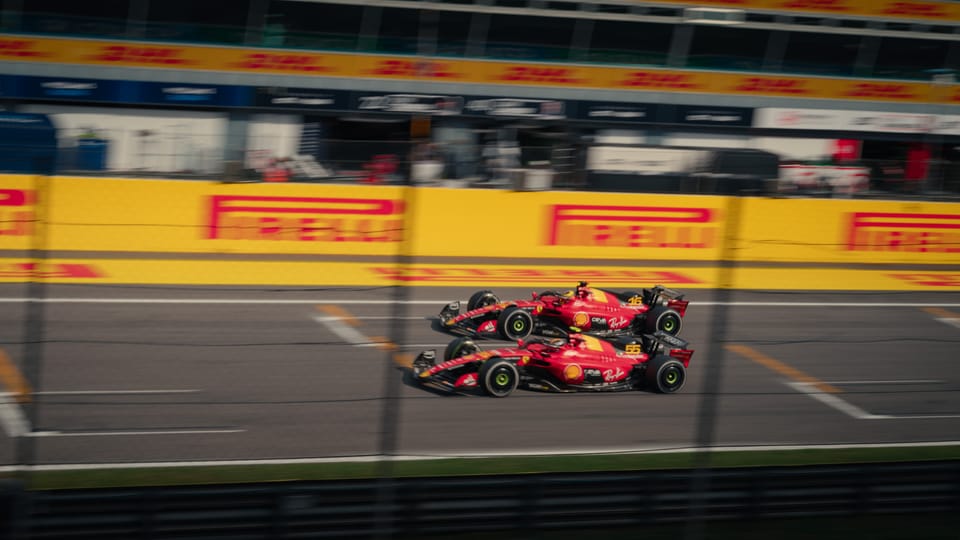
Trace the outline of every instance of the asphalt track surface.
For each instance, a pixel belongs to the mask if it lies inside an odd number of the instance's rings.
[[[30,374],[25,357],[40,359],[33,404],[15,403],[10,395],[0,406],[0,465],[112,463],[373,456],[383,453],[428,456],[689,448],[696,445],[705,403],[716,403],[711,441],[716,446],[741,446],[943,442],[960,438],[960,293],[812,293],[730,292],[731,305],[717,305],[716,291],[694,290],[682,333],[695,349],[686,385],[678,394],[660,395],[647,392],[556,394],[519,390],[506,399],[437,393],[412,384],[396,362],[427,348],[441,349],[452,338],[436,330],[432,320],[446,301],[465,298],[477,288],[319,288],[301,289],[50,285],[44,291],[49,301],[32,307],[44,321],[41,346],[25,348],[26,285],[0,285],[0,347],[6,363]],[[710,344],[711,320],[724,309],[727,332],[722,343]],[[528,296],[530,289],[497,289],[504,298]],[[35,421],[24,430],[14,421],[19,413]],[[401,344],[394,352],[384,341]],[[707,381],[707,370],[721,375]],[[385,420],[397,429],[384,431]]]

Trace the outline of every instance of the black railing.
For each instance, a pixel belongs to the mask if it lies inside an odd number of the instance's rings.
[[[0,493],[0,516],[14,516],[11,530],[23,539],[198,538],[212,539],[275,538],[388,537],[479,531],[508,531],[626,527],[687,522],[692,519],[711,521],[834,516],[866,516],[882,514],[945,513],[960,511],[960,461],[720,469],[710,469],[705,491],[698,494],[696,510],[692,505],[691,485],[698,470],[669,470],[595,473],[285,482],[263,484],[34,491],[21,491],[13,483]],[[385,482],[390,483],[392,498],[377,497]]]

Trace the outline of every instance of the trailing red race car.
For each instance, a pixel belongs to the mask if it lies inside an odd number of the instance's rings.
[[[460,313],[460,301],[452,302],[442,309],[439,316],[441,328],[449,332],[470,337],[498,337],[508,340],[524,339],[533,333],[546,336],[563,337],[573,331],[601,336],[650,334],[660,331],[676,336],[680,331],[684,314],[689,303],[680,293],[658,285],[638,293],[633,291],[617,293],[602,289],[588,287],[587,282],[580,282],[575,290],[563,293],[552,291],[533,294],[531,299],[502,302],[492,291],[484,290],[474,293],[468,301],[466,312]]]
[[[588,335],[574,333],[565,338],[534,338],[524,343],[521,339],[516,346],[483,351],[468,337],[458,337],[445,348],[443,363],[437,363],[436,350],[421,352],[413,362],[414,379],[421,383],[451,390],[459,390],[480,387],[488,396],[506,397],[519,387],[534,390],[561,392],[590,391],[623,391],[647,388],[662,393],[676,392],[684,385],[687,368],[694,351],[688,348],[688,342],[663,331],[635,338],[623,336],[609,341]]]

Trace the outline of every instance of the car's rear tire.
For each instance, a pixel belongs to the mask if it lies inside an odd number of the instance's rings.
[[[685,381],[685,368],[681,362],[669,356],[659,355],[648,361],[645,376],[647,386],[660,393],[673,393],[681,389]]]
[[[499,303],[499,299],[491,290],[482,290],[474,293],[469,299],[467,305],[467,310],[472,311],[478,308]]]
[[[481,364],[479,371],[479,384],[485,393],[492,397],[496,397],[500,398],[509,396],[518,386],[520,378],[519,372],[516,366],[511,362],[505,359],[497,357],[493,357]]]
[[[651,334],[657,331],[662,331],[672,335],[678,335],[682,327],[682,316],[675,310],[662,305],[656,306],[647,312],[645,322],[646,332]]]
[[[498,330],[503,339],[514,341],[520,339],[524,339],[533,332],[534,324],[533,318],[530,313],[515,306],[509,306],[501,312],[497,324]]]
[[[458,337],[450,342],[446,347],[444,351],[444,361],[448,361],[457,358],[478,352],[480,351],[480,348],[474,341],[467,337]]]

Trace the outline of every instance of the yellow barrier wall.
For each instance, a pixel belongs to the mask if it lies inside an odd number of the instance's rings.
[[[411,214],[410,255],[467,257],[604,259],[630,261],[672,260],[713,261],[720,259],[729,198],[712,196],[557,192],[519,192],[495,190],[301,184],[227,184],[199,181],[56,177],[47,179],[25,176],[0,176],[0,250],[29,249],[38,193],[50,195],[46,250],[73,251],[267,254],[396,255],[405,237],[405,215]],[[743,198],[734,253],[740,261],[919,264],[960,262],[960,203],[948,203],[802,199]]]

